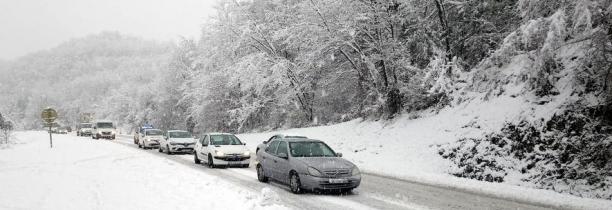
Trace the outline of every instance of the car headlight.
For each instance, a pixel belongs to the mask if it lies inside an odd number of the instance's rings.
[[[250,151],[246,151],[242,154],[245,156],[250,156]]]
[[[355,166],[352,170],[352,174],[353,176],[360,175],[360,170],[356,167]]]
[[[218,156],[224,156],[225,154],[223,152],[216,150],[215,149],[215,154]]]
[[[308,169],[307,169],[309,174],[312,176],[319,177],[323,176],[322,175],[320,171],[312,167],[308,167]]]

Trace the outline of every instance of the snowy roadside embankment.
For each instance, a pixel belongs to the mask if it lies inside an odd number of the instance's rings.
[[[485,102],[477,101],[468,102],[456,107],[445,108],[438,113],[421,113],[421,117],[414,119],[406,115],[392,121],[367,121],[355,120],[335,125],[292,129],[270,132],[243,134],[237,135],[254,151],[257,145],[278,133],[287,133],[303,135],[316,139],[322,140],[329,144],[335,151],[343,153],[344,157],[359,166],[363,172],[393,177],[425,184],[498,197],[506,199],[533,203],[556,208],[585,209],[605,209],[612,206],[612,202],[606,200],[588,199],[558,193],[553,191],[537,189],[519,186],[519,180],[501,183],[493,183],[455,177],[450,174],[456,169],[453,164],[439,155],[437,145],[454,142],[459,138],[479,137],[499,129],[508,121],[514,121],[526,112],[534,112],[530,114],[539,117],[552,114],[554,104],[535,107],[521,97],[502,96]]]
[[[82,138],[71,135],[54,135],[54,149],[49,148],[48,136],[47,132],[17,132],[15,136],[20,143],[7,149],[0,150],[0,209],[286,209],[268,198],[265,192],[253,192],[224,181],[220,177],[216,177],[160,157],[107,141],[93,141],[88,138]]]

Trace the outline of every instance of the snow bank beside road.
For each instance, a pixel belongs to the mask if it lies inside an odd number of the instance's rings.
[[[227,182],[217,177],[208,175],[202,172],[147,153],[102,140],[98,141],[71,135],[54,135],[54,148],[49,150],[48,134],[44,132],[19,132],[15,134],[22,143],[11,148],[0,151],[0,209],[285,209],[265,192],[253,192]]]
[[[471,137],[478,137],[501,128],[505,122],[517,120],[518,116],[528,115],[538,117],[545,117],[554,113],[556,104],[551,104],[535,107],[522,97],[501,96],[490,100],[485,103],[477,100],[455,107],[445,108],[436,114],[423,112],[419,118],[413,119],[409,116],[403,116],[393,121],[369,121],[355,120],[334,125],[305,128],[299,128],[272,132],[243,134],[237,135],[254,151],[257,145],[277,133],[287,133],[298,134],[325,141],[336,151],[343,153],[344,157],[359,166],[364,172],[392,177],[437,186],[497,197],[512,200],[532,203],[557,208],[584,209],[606,209],[612,206],[611,201],[580,198],[573,196],[560,194],[552,191],[516,186],[522,184],[517,182],[492,183],[460,178],[450,175],[450,171],[454,170],[454,166],[447,160],[438,155],[438,149],[435,145],[453,142],[460,138]]]

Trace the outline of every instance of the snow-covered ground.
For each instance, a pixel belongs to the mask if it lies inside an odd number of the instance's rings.
[[[512,97],[507,94],[484,102],[478,99],[453,107],[446,108],[436,113],[423,112],[417,117],[413,114],[403,116],[392,121],[373,121],[353,120],[348,122],[332,125],[306,128],[300,128],[269,132],[244,134],[237,135],[253,150],[263,141],[278,133],[298,134],[325,141],[336,151],[343,153],[344,157],[353,162],[363,171],[367,173],[382,175],[448,188],[490,195],[511,200],[519,200],[532,202],[560,208],[569,207],[575,208],[606,209],[612,205],[612,201],[581,198],[551,191],[518,186],[522,184],[519,178],[511,177],[505,183],[491,183],[455,177],[449,174],[455,169],[451,163],[439,155],[437,145],[454,142],[462,137],[481,137],[485,134],[499,130],[505,122],[513,122],[519,120],[519,116],[528,116],[540,118],[546,118],[553,114],[559,105],[553,102],[543,106],[537,105],[522,96]]]
[[[260,192],[250,191],[220,178],[148,153],[107,141],[93,141],[71,135],[54,135],[54,149],[49,148],[48,136],[47,132],[17,132],[16,136],[18,144],[0,150],[0,209],[286,209],[268,194],[270,190],[265,188]]]
[[[344,157],[356,163],[363,171],[403,178],[409,178],[428,177],[434,175],[445,174],[452,169],[452,163],[438,155],[438,145],[453,142],[463,137],[480,137],[484,134],[500,129],[505,122],[517,120],[512,118],[523,115],[523,112],[532,111],[530,105],[521,97],[498,97],[487,102],[475,101],[462,104],[456,107],[446,108],[437,113],[423,112],[415,120],[415,114],[405,115],[392,121],[364,121],[359,119],[334,125],[304,128],[300,128],[269,132],[237,135],[254,150],[258,144],[277,133],[286,133],[304,135],[310,138],[322,140],[329,144],[335,151],[343,153]],[[541,108],[546,110],[546,106]]]

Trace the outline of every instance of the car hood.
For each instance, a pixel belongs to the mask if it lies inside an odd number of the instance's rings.
[[[219,146],[213,145],[211,149],[215,150],[220,151],[226,154],[241,154],[245,152],[245,151],[249,151],[246,147],[245,145],[217,145]]]
[[[111,128],[98,128],[97,131],[100,132],[112,132],[116,130],[112,128]]]
[[[308,166],[313,167],[320,170],[333,169],[351,169],[356,166],[355,165],[349,161],[339,157],[294,157],[294,159],[299,161],[307,165]]]
[[[191,138],[169,138],[168,141],[172,143],[195,143],[195,139]]]

